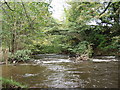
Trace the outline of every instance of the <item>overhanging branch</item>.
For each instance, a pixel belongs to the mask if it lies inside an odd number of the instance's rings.
[[[5,4],[6,3],[2,3],[0,6],[0,7]]]
[[[113,0],[110,0],[110,1],[107,6],[101,14],[100,12],[100,15],[98,16],[100,16],[105,13],[109,6],[110,6],[112,2],[111,1]]]
[[[4,0],[4,2],[11,11],[13,11],[15,10],[11,9],[7,2]]]
[[[10,19],[10,15],[6,12],[4,8],[2,6],[2,9],[7,16],[8,14],[9,19]]]

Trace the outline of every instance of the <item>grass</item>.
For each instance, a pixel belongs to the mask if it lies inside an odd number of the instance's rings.
[[[2,81],[3,88],[19,88],[17,87],[23,88],[27,88],[27,86],[23,85],[22,84],[11,79],[7,79],[2,77],[0,77],[0,81]]]

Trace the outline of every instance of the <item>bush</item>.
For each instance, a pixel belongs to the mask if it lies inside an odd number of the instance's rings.
[[[60,53],[61,51],[61,47],[57,45],[35,45],[33,49],[32,50],[33,53],[35,54],[39,54],[52,53]]]
[[[90,43],[86,41],[83,41],[81,42],[75,47],[74,52],[80,54],[80,55],[85,54],[87,54],[90,58],[92,55],[93,51]]]
[[[32,54],[31,50],[18,50],[16,53],[12,54],[10,54],[9,59],[11,60],[22,61],[26,61],[30,59],[30,55]]]
[[[93,52],[92,47],[90,43],[86,41],[83,41],[74,46],[70,45],[63,45],[62,49],[63,47],[63,50],[69,51],[67,52],[80,55],[84,55],[85,54],[89,56],[90,57],[91,57]]]

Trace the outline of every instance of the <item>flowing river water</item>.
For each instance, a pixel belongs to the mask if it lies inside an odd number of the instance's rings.
[[[34,62],[24,64],[12,65],[2,65],[2,77],[11,78],[14,80],[24,84],[27,85],[32,88],[118,88],[118,60],[113,56],[102,56],[96,57],[93,59],[89,61],[79,61],[75,62],[74,60],[70,60],[69,61],[68,56],[64,55],[48,54],[40,54],[38,55],[37,55],[35,60],[34,61]]]

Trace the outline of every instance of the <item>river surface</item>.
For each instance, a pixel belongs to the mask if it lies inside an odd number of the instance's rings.
[[[12,78],[12,79],[24,84],[27,85],[32,88],[118,88],[118,60],[113,56],[102,56],[96,57],[93,59],[89,61],[78,61],[70,60],[69,61],[68,56],[64,55],[48,54],[41,54],[37,55],[35,60],[34,61],[34,62],[23,64],[19,64],[15,66],[13,65],[2,65],[2,76],[8,78]]]

